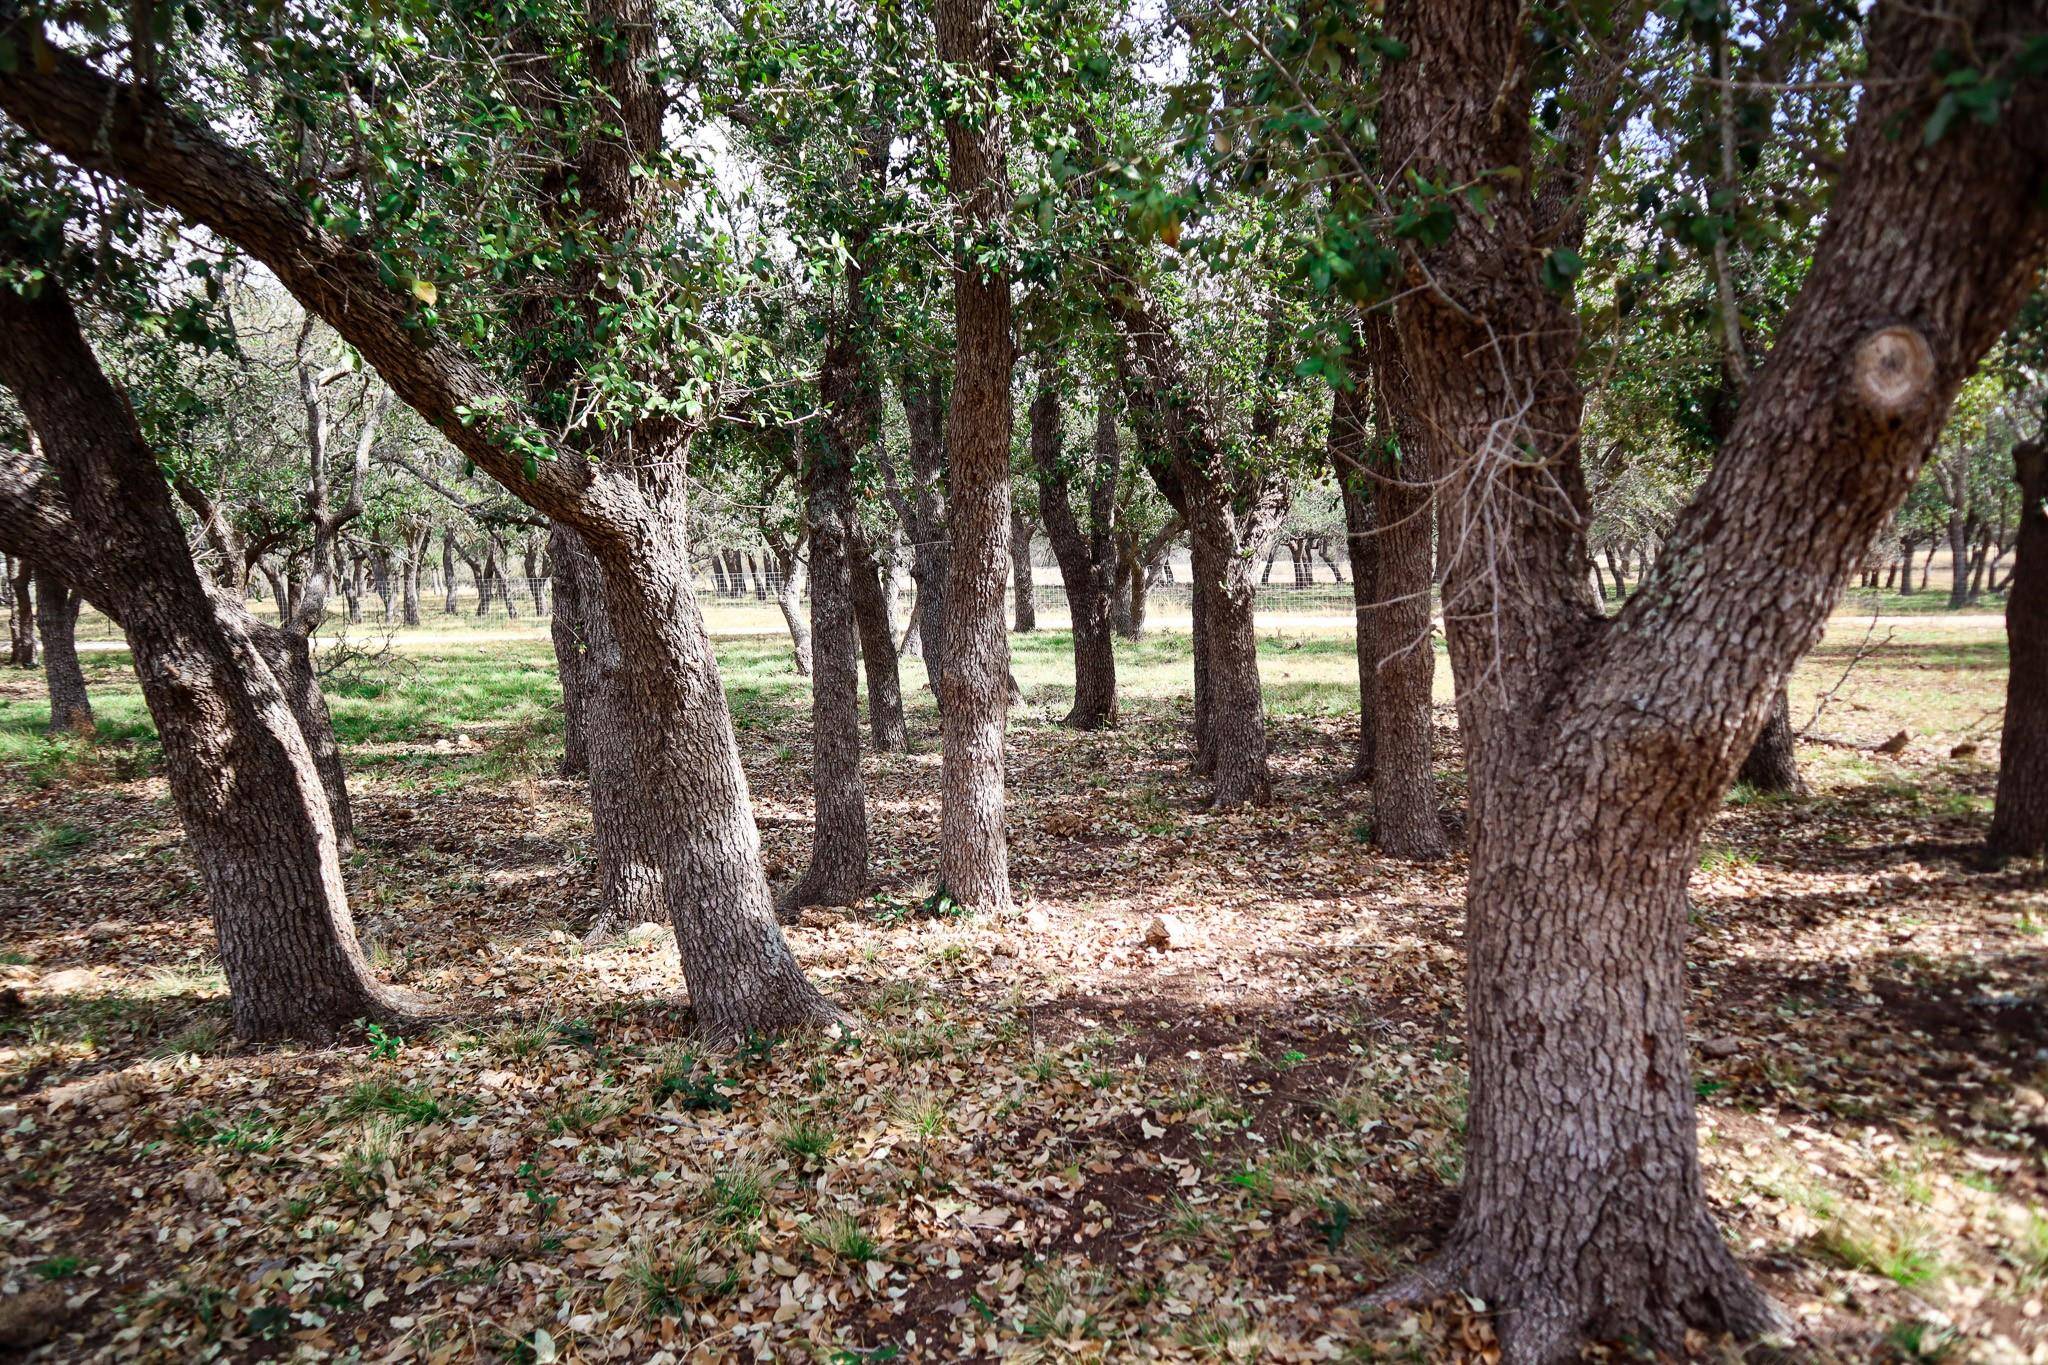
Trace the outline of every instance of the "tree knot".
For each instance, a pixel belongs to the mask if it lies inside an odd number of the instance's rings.
[[[1852,385],[1861,403],[1879,417],[1892,420],[1901,419],[1927,403],[1933,395],[1935,362],[1931,347],[1918,329],[1897,323],[1872,332],[1858,344],[1852,357]]]

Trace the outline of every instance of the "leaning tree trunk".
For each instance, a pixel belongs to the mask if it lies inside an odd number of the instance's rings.
[[[35,667],[37,650],[34,604],[34,570],[25,558],[17,557],[10,560],[9,584],[10,590],[10,666],[27,669]]]
[[[2021,489],[2020,523],[2006,609],[2010,661],[1995,810],[1987,842],[1992,852],[2009,855],[2037,855],[2048,851],[2048,443],[2028,442],[2014,448],[2015,473]]]
[[[1447,856],[1448,849],[1437,807],[1433,762],[1433,689],[1435,666],[1431,597],[1434,574],[1432,493],[1424,463],[1425,441],[1412,432],[1392,430],[1386,416],[1395,409],[1384,395],[1407,382],[1389,319],[1382,313],[1368,321],[1368,334],[1380,395],[1376,408],[1382,416],[1380,478],[1373,482],[1376,592],[1367,634],[1375,650],[1372,843],[1392,856],[1429,862]]]
[[[860,683],[849,558],[853,499],[852,451],[842,448],[837,431],[816,433],[807,491],[810,542],[812,673],[812,772],[815,807],[812,853],[805,871],[777,903],[784,918],[806,905],[852,905],[869,890],[869,833],[861,764],[859,696]],[[820,385],[829,393],[839,387],[829,375]],[[827,371],[839,358],[828,345]],[[835,407],[827,396],[828,414]]]
[[[1797,795],[1805,795],[1807,789],[1797,763],[1796,736],[1791,724],[1788,690],[1782,684],[1776,692],[1769,716],[1739,770],[1738,780],[1760,792]]]
[[[788,553],[779,556],[780,576],[777,593],[777,605],[783,616],[790,636],[794,669],[799,677],[810,677],[812,669],[812,645],[809,625],[803,603],[807,566],[805,559],[792,547]]]
[[[949,187],[961,244],[954,262],[955,377],[947,429],[951,471],[949,521],[953,541],[945,588],[944,661],[940,691],[942,750],[939,888],[957,904],[988,912],[1008,909],[1010,896],[1004,816],[1004,738],[1010,681],[1002,597],[1008,564],[1012,346],[1012,287],[1003,269],[985,265],[966,248],[966,240],[995,232],[1008,207],[1006,129],[996,91],[993,0],[935,0],[933,15],[940,57],[968,88],[962,93],[979,117],[953,109],[946,118]]]
[[[76,626],[83,600],[82,595],[48,572],[38,572],[35,577],[37,625],[41,641],[46,682],[50,703],[49,732],[89,735],[95,730],[93,711],[76,648]]]
[[[699,1034],[721,1043],[837,1022],[843,1016],[806,980],[775,923],[748,787],[713,651],[692,587],[681,486],[659,486],[642,494],[647,510],[630,536],[608,527],[583,532],[600,572],[601,600],[620,651],[618,719],[603,724],[594,705],[589,716],[593,789],[599,786],[599,735],[621,738],[633,762],[632,799],[651,866],[660,869]],[[664,464],[649,456],[645,471],[600,467],[596,478],[679,481],[680,452]]]
[[[327,802],[303,733],[272,670],[252,638],[253,620],[231,594],[212,594],[194,566],[160,468],[126,404],[103,376],[62,293],[48,283],[35,298],[0,290],[0,369],[57,468],[106,606],[127,632],[144,695],[164,749],[169,784],[210,904],[236,1032],[248,1039],[337,1038],[366,1021],[396,1022],[409,1012],[405,995],[374,980],[355,936]]]
[[[907,748],[907,726],[901,691],[899,663],[890,616],[890,589],[870,546],[857,530],[851,538],[849,564],[853,609],[867,685],[869,724],[876,752],[901,752]]]

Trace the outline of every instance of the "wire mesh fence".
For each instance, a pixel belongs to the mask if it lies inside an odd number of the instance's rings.
[[[327,631],[457,634],[482,631],[546,633],[554,607],[551,577],[509,574],[479,578],[465,567],[448,576],[438,566],[422,566],[416,576],[393,574],[382,580],[343,581],[330,588],[326,609]],[[776,633],[788,628],[783,612],[784,578],[773,556],[761,551],[720,551],[706,555],[697,567],[695,589],[708,626],[716,634]],[[1258,610],[1273,621],[1325,619],[1332,625],[1348,625],[1354,613],[1352,589],[1340,564],[1292,565],[1283,556],[1259,573]],[[1189,623],[1192,591],[1189,565],[1184,556],[1163,562],[1144,593],[1147,623],[1171,628]],[[1036,628],[1065,629],[1072,621],[1059,567],[1040,563],[1032,568],[1030,615]],[[918,595],[905,565],[890,577],[890,599],[899,633],[908,628]],[[275,623],[281,616],[277,584],[259,577],[250,582],[245,599],[254,616]],[[118,627],[89,607],[81,613],[78,630],[80,640],[118,643],[122,637]],[[792,606],[808,616],[808,580],[800,574]],[[1015,624],[1015,584],[1011,581],[1006,612]]]

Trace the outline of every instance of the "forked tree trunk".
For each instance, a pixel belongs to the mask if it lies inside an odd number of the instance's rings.
[[[2048,444],[2028,441],[2014,449],[2015,475],[2021,490],[2020,522],[2005,614],[2010,660],[1995,809],[1987,843],[1992,852],[2005,855],[2037,855],[2048,851]]]
[[[1932,104],[1936,51],[1962,30],[1986,53],[2012,53],[2042,22],[2038,5],[1969,4],[1934,14],[1881,0],[1867,28],[1870,70],[1812,268],[1712,470],[1623,611],[1601,619],[1586,583],[1576,328],[1569,301],[1541,281],[1542,248],[1576,234],[1542,234],[1530,199],[1532,56],[1527,11],[1505,0],[1394,0],[1386,27],[1413,55],[1389,67],[1381,103],[1381,156],[1436,184],[1497,183],[1483,210],[1454,200],[1455,226],[1441,245],[1417,250],[1431,284],[1402,296],[1399,319],[1415,427],[1426,434],[1447,526],[1487,529],[1448,557],[1445,604],[1470,771],[1473,842],[1468,898],[1467,1048],[1472,1063],[1465,1177],[1458,1218],[1441,1259],[1382,1297],[1470,1291],[1496,1310],[1506,1362],[1576,1359],[1583,1334],[1679,1353],[1688,1329],[1756,1334],[1782,1321],[1737,1262],[1705,1209],[1685,1027],[1686,889],[1703,829],[1794,660],[1820,633],[1858,554],[1904,498],[1962,380],[2008,322],[2042,261],[2048,217],[2038,189],[2048,165],[2048,96],[2032,85],[1991,125],[1952,126],[1934,159],[1899,126],[1917,127]]]
[[[1804,795],[1807,789],[1797,763],[1796,736],[1791,725],[1789,699],[1785,686],[1781,684],[1774,698],[1769,716],[1740,768],[1737,780],[1761,792],[1780,794]]]
[[[46,571],[35,574],[37,626],[41,642],[45,677],[50,703],[49,732],[89,735],[95,730],[93,711],[76,648],[76,626],[83,601],[82,595]]]
[[[599,907],[585,939],[595,942],[671,913],[663,857],[663,834],[645,807],[622,652],[604,600],[604,574],[580,536],[569,528],[557,525],[549,533],[558,587],[554,631],[560,632],[566,615],[569,628],[555,637],[558,662],[571,657],[589,791],[599,878]],[[573,611],[562,611],[565,588],[574,601]],[[565,705],[570,697],[565,675]]]
[[[961,93],[973,114],[950,107],[946,123],[948,186],[962,247],[954,261],[955,378],[946,434],[951,476],[949,515],[952,543],[945,587],[944,662],[939,689],[942,747],[939,889],[956,903],[985,913],[1010,907],[1004,792],[1004,740],[1010,681],[1002,601],[1009,558],[1009,474],[1013,349],[1011,287],[1003,268],[986,266],[964,247],[1004,221],[1008,205],[1006,126],[997,94],[994,0],[935,0],[933,15],[939,55],[966,88]]]
[[[127,404],[107,382],[60,293],[48,283],[35,299],[0,290],[0,369],[58,470],[92,589],[126,629],[145,698],[164,748],[170,786],[211,906],[237,1034],[250,1039],[333,1039],[365,1020],[396,1022],[409,1012],[406,998],[374,980],[355,937],[327,803],[307,743],[273,672],[252,638],[253,621],[231,594],[210,593],[193,563],[154,452],[146,445]]]
[[[680,486],[646,495],[647,512],[631,537],[610,528],[587,528],[583,535],[599,568],[603,604],[620,652],[618,720],[604,724],[595,688],[589,715],[593,790],[603,785],[599,747],[613,736],[622,739],[633,770],[629,792],[649,865],[660,871],[699,1034],[721,1043],[837,1022],[843,1017],[804,977],[775,922],[747,784],[710,641],[691,586]],[[603,466],[595,477],[627,479],[631,472]],[[666,468],[647,472],[648,479],[670,477]]]
[[[1072,479],[1062,446],[1062,417],[1056,379],[1043,377],[1030,411],[1031,458],[1039,491],[1040,513],[1057,560],[1070,609],[1075,676],[1075,701],[1062,724],[1085,731],[1113,726],[1119,717],[1112,612],[1118,561],[1114,516],[1119,453],[1115,406],[1109,394],[1099,397],[1096,432],[1088,473],[1088,525],[1084,532],[1070,501]]]
[[[889,608],[890,588],[866,539],[856,531],[851,540],[850,570],[853,607],[867,687],[869,724],[873,745],[877,752],[903,752],[907,747],[907,727],[901,692],[899,665]]]

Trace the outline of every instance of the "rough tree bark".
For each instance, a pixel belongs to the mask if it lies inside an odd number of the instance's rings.
[[[453,528],[443,528],[441,533],[442,563],[443,615],[456,615],[459,610],[459,595],[456,571],[457,559]]]
[[[873,745],[877,752],[901,752],[907,749],[907,724],[902,700],[898,656],[889,610],[889,588],[880,565],[864,535],[856,531],[850,541],[850,570],[853,607],[867,687],[869,721]]]
[[[14,556],[8,562],[8,577],[10,593],[10,666],[27,669],[35,667],[37,662],[37,635],[34,617],[34,568],[24,557]]]
[[[933,14],[938,50],[956,89],[946,119],[948,178],[956,238],[953,269],[956,358],[952,399],[947,420],[951,545],[944,604],[944,662],[939,687],[942,751],[939,888],[956,903],[989,913],[1009,908],[1010,896],[1004,814],[1004,738],[1010,683],[1002,601],[1008,564],[1012,337],[1012,299],[1007,271],[978,264],[981,245],[1000,236],[1008,209],[1007,130],[998,95],[993,0],[935,0]]]
[[[555,611],[550,623],[550,634],[562,696],[564,752],[560,770],[564,777],[588,776],[589,768],[588,682],[585,675],[585,638],[584,615],[594,594],[593,585],[585,583],[581,571],[585,559],[562,541],[576,533],[558,524],[550,528],[550,554],[554,564]]]
[[[810,677],[812,669],[812,645],[809,625],[803,605],[803,600],[808,571],[807,552],[802,537],[792,537],[789,543],[776,551],[779,576],[777,604],[790,634],[793,666],[799,677]]]
[[[1449,849],[1437,808],[1433,761],[1433,693],[1435,662],[1431,601],[1435,562],[1432,537],[1434,502],[1424,453],[1426,438],[1398,427],[1391,392],[1412,382],[1404,371],[1392,321],[1383,310],[1367,319],[1366,332],[1378,450],[1368,468],[1373,505],[1374,589],[1367,634],[1375,654],[1372,842],[1391,856],[1420,861],[1442,860]]]
[[[83,601],[81,593],[47,571],[35,573],[36,621],[42,649],[46,684],[50,702],[49,732],[89,735],[95,730],[93,711],[76,648],[76,626]]]
[[[1377,565],[1379,542],[1374,533],[1374,505],[1370,480],[1362,467],[1370,454],[1371,440],[1369,375],[1366,381],[1333,390],[1329,437],[1332,471],[1338,484],[1345,523],[1355,611],[1355,650],[1359,683],[1360,717],[1350,781],[1370,782],[1375,770],[1375,722],[1379,645],[1375,629],[1380,592]]]
[[[1011,584],[1013,600],[1013,623],[1016,633],[1028,633],[1036,630],[1036,608],[1031,557],[1031,544],[1034,527],[1032,517],[1013,497],[1010,515]]]
[[[885,446],[879,452],[887,493],[911,545],[911,573],[916,591],[914,622],[917,634],[916,656],[923,659],[931,689],[938,697],[945,664],[944,606],[950,560],[950,535],[946,493],[949,461],[945,428],[949,400],[947,383],[937,374],[906,371],[899,376],[898,387],[908,433],[911,485],[905,488]]]
[[[1776,692],[1765,724],[1740,767],[1737,780],[1762,792],[1805,795],[1807,788],[1797,762],[1796,736],[1791,724],[1789,695],[1782,683]]]
[[[1701,833],[1795,659],[1818,636],[1856,558],[1905,495],[1961,381],[2012,316],[2048,241],[2048,93],[2028,85],[1992,126],[1950,127],[1935,158],[1896,127],[1920,128],[1940,91],[1933,55],[1957,30],[1971,33],[1976,60],[1996,64],[2044,22],[2041,4],[1963,4],[1938,15],[1881,2],[1869,25],[1870,71],[1812,270],[1711,471],[1628,605],[1603,620],[1587,583],[1574,320],[1568,300],[1544,286],[1529,190],[1533,43],[1512,0],[1396,0],[1387,27],[1414,55],[1390,67],[1380,108],[1382,156],[1439,185],[1494,184],[1483,214],[1460,200],[1449,239],[1417,253],[1399,317],[1412,412],[1427,440],[1446,525],[1445,605],[1470,773],[1473,843],[1468,897],[1467,1042],[1471,1074],[1466,1173],[1458,1218],[1441,1258],[1382,1298],[1466,1288],[1495,1307],[1509,1362],[1572,1358],[1586,1332],[1679,1352],[1687,1328],[1754,1334],[1780,1319],[1739,1266],[1705,1209],[1684,1030],[1686,889]]]
[[[1098,281],[1117,340],[1116,363],[1143,448],[1163,454],[1148,470],[1189,530],[1192,554],[1194,613],[1196,772],[1213,774],[1212,803],[1219,809],[1270,800],[1271,791],[1254,615],[1256,558],[1285,515],[1288,484],[1276,469],[1242,475],[1233,471],[1208,410],[1189,381],[1186,360],[1176,338],[1129,282],[1105,269]],[[1262,400],[1253,414],[1253,442],[1270,443],[1278,407]],[[1275,325],[1268,328],[1264,381],[1273,380],[1281,334]]]
[[[2037,855],[2048,851],[2048,440],[2018,443],[2013,452],[2015,475],[2021,491],[2020,521],[2006,612],[2010,662],[1995,810],[1987,841],[1990,851],[2003,855]]]
[[[861,764],[859,675],[851,564],[854,526],[854,461],[879,429],[881,394],[869,371],[863,329],[867,313],[860,256],[865,244],[856,242],[847,274],[848,298],[831,319],[818,381],[822,418],[807,436],[804,488],[810,537],[812,676],[812,771],[815,808],[812,850],[806,870],[777,903],[785,918],[804,905],[852,905],[869,889],[869,833]]]
[[[621,647],[604,604],[604,572],[577,532],[559,524],[550,531],[551,550],[561,581],[574,583],[573,637],[555,640],[557,658],[573,657],[591,809],[599,878],[599,908],[584,937],[594,943],[648,921],[660,922],[669,903],[661,857],[662,831],[652,826],[640,795],[642,791]],[[557,584],[558,609],[563,588]]]
[[[17,536],[28,516],[66,526],[35,554],[122,621],[164,750],[170,786],[211,907],[236,1030],[242,1037],[332,1039],[360,1020],[399,1022],[412,1012],[406,995],[374,980],[356,940],[325,795],[297,719],[252,634],[253,621],[232,595],[214,593],[194,565],[155,454],[146,444],[127,403],[105,378],[57,286],[47,282],[35,298],[0,289],[0,373],[41,438],[51,467],[31,471],[26,458],[0,476],[0,535]],[[10,505],[42,502],[40,514]]]
[[[0,83],[0,108],[29,133],[79,164],[108,174],[227,238],[263,262],[300,303],[329,322],[407,403],[482,469],[537,511],[578,530],[603,570],[602,597],[621,650],[621,688],[641,807],[656,847],[698,1032],[717,1042],[844,1019],[804,978],[774,921],[751,804],[719,675],[690,579],[682,466],[688,433],[668,414],[649,415],[535,461],[526,443],[537,432],[524,386],[487,373],[456,339],[425,322],[410,292],[389,282],[371,251],[318,225],[293,191],[151,90],[107,77],[73,54],[37,42],[47,57],[29,76]],[[580,209],[611,244],[636,240],[635,226],[653,211],[651,184],[633,175],[640,151],[660,142],[662,94],[653,84],[655,24],[644,0],[593,0],[588,17],[587,90],[603,92],[602,136],[584,137],[568,170]],[[605,284],[594,253],[575,286],[593,307]]]
[[[1063,449],[1060,401],[1056,375],[1045,372],[1030,411],[1030,457],[1039,492],[1040,513],[1060,569],[1071,616],[1075,675],[1075,701],[1062,724],[1088,731],[1115,725],[1119,717],[1112,611],[1119,559],[1115,523],[1115,493],[1121,467],[1115,403],[1106,391],[1099,399],[1094,445],[1087,470],[1085,530],[1071,503],[1072,469]]]

